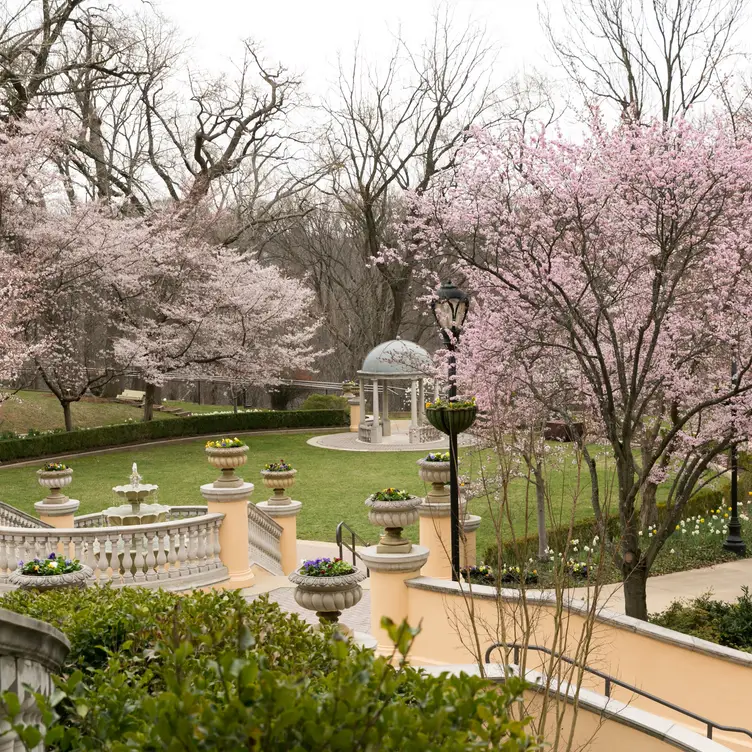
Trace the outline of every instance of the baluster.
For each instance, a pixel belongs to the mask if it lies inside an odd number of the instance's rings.
[[[156,563],[157,575],[159,580],[163,580],[168,578],[169,574],[167,570],[166,565],[168,558],[167,554],[171,541],[170,531],[166,530],[162,536],[157,535],[158,552],[157,550]]]
[[[110,537],[108,533],[98,535],[99,546],[98,573],[98,582],[104,582],[112,579],[112,575],[108,575],[108,570],[109,566],[107,556],[107,549],[110,542]]]
[[[138,533],[133,536],[135,547],[135,558],[134,562],[135,568],[135,579],[137,583],[145,582],[144,562],[143,547],[144,537],[143,533]]]
[[[185,527],[180,527],[179,532],[178,542],[179,547],[178,556],[178,576],[186,576],[189,572],[188,562],[189,558],[189,530]]]
[[[159,541],[158,534],[154,530],[150,530],[145,533],[146,543],[146,555],[145,559],[146,569],[146,581],[157,581],[158,575],[155,569],[156,559],[154,547],[155,547],[155,536],[157,541]]]
[[[8,562],[8,552],[7,539],[5,534],[0,534],[0,582],[4,582],[7,581],[8,569],[15,569],[14,565],[18,562]]]
[[[208,522],[208,542],[210,553],[210,569],[216,569],[219,565],[218,559],[217,538],[217,527],[215,519]]]
[[[131,552],[133,541],[133,534],[129,533],[121,533],[123,548],[122,570],[123,584],[126,585],[132,585],[134,581],[133,568],[133,560]]]
[[[199,569],[197,558],[197,551],[198,545],[195,526],[191,526],[187,529],[188,537],[188,574],[198,573]]]
[[[207,553],[206,539],[208,532],[207,524],[196,525],[195,527],[197,539],[197,561],[199,569],[203,572],[207,570],[208,566]]]
[[[173,528],[169,531],[168,538],[167,554],[168,568],[168,575],[170,579],[175,579],[180,575],[179,568],[178,556],[181,538],[181,534],[179,528]]]
[[[94,573],[95,581],[97,577],[96,573],[97,569],[98,556],[95,552],[95,546],[96,544],[98,553],[100,545],[96,535],[91,536],[87,536],[86,540],[87,548],[87,557],[86,564],[91,568]]]

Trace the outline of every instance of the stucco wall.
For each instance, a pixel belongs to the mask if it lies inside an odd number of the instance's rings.
[[[587,665],[604,671],[624,681],[722,724],[752,728],[752,656],[616,614],[601,610],[596,616],[589,639],[590,649],[586,659]],[[523,633],[522,624],[529,623],[530,643],[553,648],[571,657],[577,657],[579,648],[588,640],[586,627],[588,608],[582,601],[572,601],[557,620],[557,608],[552,595],[527,593],[527,608],[522,609],[517,591],[503,590],[499,601],[497,591],[489,587],[474,587],[472,598],[455,583],[429,578],[417,578],[408,582],[408,619],[411,625],[423,625],[412,652],[413,663],[425,665],[473,662],[493,641],[518,641]],[[632,696],[626,690],[615,688],[613,697],[692,727],[691,721],[646,699]],[[737,750],[752,750],[752,739],[716,731],[713,739]],[[603,693],[603,681],[590,678],[583,682],[584,686]],[[530,653],[526,665],[530,670],[543,667],[537,654]],[[693,727],[704,734],[706,730],[696,723]],[[558,622],[561,626],[557,638],[554,625]],[[501,660],[496,652],[493,660]]]

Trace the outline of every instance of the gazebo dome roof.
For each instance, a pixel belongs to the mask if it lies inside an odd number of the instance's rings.
[[[403,378],[417,378],[425,376],[432,370],[431,358],[426,350],[412,341],[397,338],[383,343],[372,349],[364,359],[362,368],[357,375],[396,379]]]

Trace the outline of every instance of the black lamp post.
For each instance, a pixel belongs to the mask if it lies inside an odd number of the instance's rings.
[[[723,545],[724,549],[742,556],[746,554],[746,546],[744,541],[741,536],[741,526],[738,515],[738,482],[737,473],[738,469],[737,452],[737,446],[735,442],[730,448],[729,457],[729,461],[731,476],[731,487],[730,491],[731,499],[731,514],[728,526],[728,533]],[[737,372],[736,363],[732,362],[732,381],[735,388],[737,385]]]
[[[457,397],[456,378],[456,363],[455,350],[469,307],[470,299],[467,294],[450,282],[445,282],[437,289],[435,298],[431,301],[431,308],[442,335],[444,344],[448,351],[449,400]],[[457,432],[450,432],[449,437],[450,461],[450,513],[452,580],[459,580],[460,572],[460,523]]]

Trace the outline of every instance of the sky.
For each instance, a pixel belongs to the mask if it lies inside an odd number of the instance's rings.
[[[260,44],[268,60],[281,62],[304,78],[306,89],[313,94],[323,93],[334,78],[338,53],[349,53],[357,42],[368,59],[376,60],[386,57],[393,44],[393,35],[399,29],[407,41],[417,45],[430,29],[432,12],[437,5],[434,0],[256,0],[153,0],[151,4],[193,41],[190,63],[192,67],[216,70],[228,67],[231,55],[238,57],[242,38],[251,38]],[[536,0],[449,0],[447,4],[459,23],[469,18],[486,26],[489,37],[499,48],[497,76],[502,80],[515,71],[532,67],[544,68],[546,43],[538,21]],[[126,0],[122,4],[138,4],[141,0]]]

